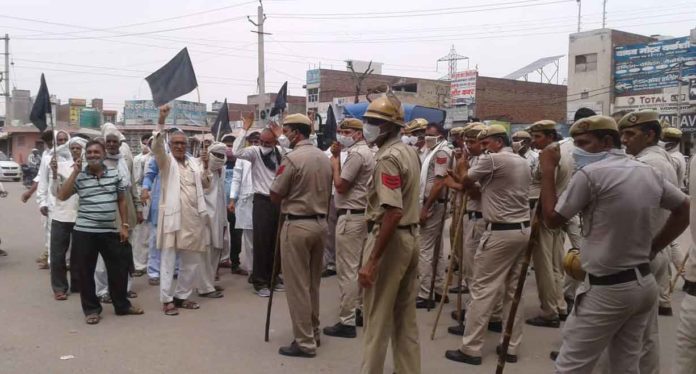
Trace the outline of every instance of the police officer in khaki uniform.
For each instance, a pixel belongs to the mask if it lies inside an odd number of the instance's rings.
[[[512,136],[512,147],[514,152],[525,158],[528,161],[533,177],[538,168],[538,152],[533,149],[531,145],[532,138],[528,131],[517,131]],[[538,201],[540,190],[540,183],[538,179],[533,178],[531,183],[529,192],[530,208],[532,212],[532,215]]]
[[[608,348],[612,373],[638,373],[651,372],[639,369],[644,333],[656,308],[658,287],[651,273],[649,262],[658,252],[677,237],[688,225],[689,205],[686,196],[651,167],[628,157],[621,149],[618,127],[611,117],[592,116],[578,121],[569,130],[576,146],[573,155],[577,169],[563,194],[558,198],[555,174],[561,155],[556,146],[547,147],[540,157],[542,181],[541,202],[545,224],[551,228],[560,227],[570,217],[582,212],[583,222],[583,237],[580,254],[582,267],[587,273],[584,283],[579,287],[573,312],[569,316],[563,331],[563,342],[556,364],[556,373],[588,373],[592,371],[601,353]],[[660,207],[672,211],[656,237],[651,214]],[[618,216],[632,219],[617,220]]]
[[[419,158],[422,163],[429,150],[425,147],[425,134],[428,122],[422,118],[417,118],[408,122],[403,130],[402,141],[414,147],[417,151]]]
[[[415,149],[401,142],[400,137],[404,113],[400,102],[390,93],[370,102],[364,117],[363,135],[369,144],[376,144],[379,148],[367,203],[368,237],[363,254],[362,267],[359,273],[359,281],[364,290],[364,353],[361,374],[383,374],[385,356],[390,340],[393,354],[394,371],[400,374],[420,373],[420,352],[415,303],[417,288],[418,257],[419,181],[420,163]]]
[[[290,345],[278,349],[281,355],[300,357],[314,357],[319,339],[319,290],[327,225],[326,219],[331,191],[331,182],[332,174],[330,162],[323,152],[313,146],[309,138],[311,131],[311,122],[307,116],[300,114],[287,115],[283,123],[283,133],[289,140],[292,151],[285,155],[270,188],[271,200],[280,206],[284,221],[280,235],[281,262],[288,304],[293,327],[294,340]]]
[[[348,154],[344,164],[340,165],[340,148],[333,146],[331,162],[333,173],[333,183],[336,191],[334,200],[338,216],[337,220],[335,237],[337,276],[340,300],[339,315],[339,322],[333,326],[323,328],[324,335],[349,338],[356,338],[356,310],[359,300],[358,272],[363,248],[367,235],[367,223],[365,219],[365,209],[367,202],[368,185],[373,173],[375,163],[373,153],[363,138],[362,130],[363,126],[362,121],[354,118],[349,118],[342,121],[339,126],[337,139],[342,147]]]
[[[562,266],[562,260],[565,252],[564,247],[565,234],[561,228],[551,229],[542,223],[539,228],[538,245],[532,253],[532,257],[537,284],[541,310],[541,314],[526,321],[526,323],[535,326],[556,328],[560,327],[561,315],[564,320],[568,309],[563,294],[564,274]],[[574,170],[574,164],[572,156],[572,151],[574,147],[570,141],[566,141],[559,144],[561,152],[561,160],[555,173],[556,187],[557,194],[561,194],[565,190]],[[544,148],[557,141],[560,137],[556,130],[556,122],[551,120],[541,120],[533,124],[528,130],[532,137],[532,145],[543,153]],[[533,176],[533,180],[540,186],[541,180],[541,172],[537,169]]]
[[[434,308],[436,302],[440,302],[442,298],[446,297],[444,287],[445,265],[445,259],[442,249],[443,217],[447,214],[445,204],[447,200],[447,190],[443,180],[452,164],[452,153],[446,138],[447,132],[442,125],[431,123],[426,126],[425,146],[428,151],[423,161],[420,173],[420,190],[419,199],[421,203],[420,218],[420,234],[419,291],[416,300],[416,308]],[[434,300],[429,299],[433,276],[435,280]],[[438,262],[434,267],[433,262]]]
[[[670,154],[674,162],[677,173],[679,183],[678,187],[684,190],[686,179],[686,160],[684,155],[680,151],[680,146],[683,132],[677,128],[667,127],[662,129],[661,139],[665,144],[664,146],[666,151]]]
[[[482,361],[482,351],[486,329],[492,312],[502,292],[503,296],[504,315],[508,314],[522,268],[524,253],[530,236],[529,205],[528,194],[531,174],[527,161],[512,151],[506,129],[499,125],[491,125],[479,133],[478,137],[488,154],[480,155],[475,166],[466,170],[460,184],[449,178],[445,179],[449,186],[460,190],[472,186],[477,180],[481,185],[483,218],[487,224],[474,259],[475,266],[470,289],[472,299],[467,311],[465,329],[461,347],[456,350],[448,350],[445,355],[448,359],[474,365],[480,365]],[[516,352],[522,337],[522,306],[515,315],[515,323],[506,358],[508,362],[516,362]]]

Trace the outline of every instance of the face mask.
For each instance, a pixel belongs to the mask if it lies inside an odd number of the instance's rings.
[[[318,146],[318,142],[317,135],[315,133],[311,133],[309,139],[316,148]]]
[[[285,135],[281,135],[278,139],[278,141],[279,145],[283,148],[290,148],[290,141]]]
[[[411,136],[409,137],[410,141],[410,143],[413,147],[414,146],[418,143],[419,139],[417,136]]]
[[[63,161],[72,160],[72,156],[69,148],[69,144],[67,142],[57,147],[56,148],[55,152],[57,160],[59,161]]]
[[[595,153],[586,152],[580,148],[576,147],[573,151],[572,155],[575,162],[576,169],[579,169],[585,166],[595,162],[600,161],[606,157],[610,153],[606,151]]]
[[[657,145],[661,148],[666,149],[667,143],[661,140],[659,140]]]
[[[523,143],[522,141],[518,141],[516,142],[512,142],[512,148],[515,153],[518,153],[523,147]]]
[[[373,143],[379,138],[380,134],[380,127],[378,126],[367,123],[366,122],[363,126],[363,133],[365,140],[369,143]]]
[[[425,143],[426,147],[430,149],[434,148],[437,144],[438,136],[425,136]]]
[[[267,155],[271,153],[273,151],[273,147],[267,147],[261,146],[261,151],[263,155]]]
[[[402,143],[407,144],[407,145],[411,144],[410,141],[410,137],[407,135],[403,135],[401,138]]]
[[[357,142],[351,137],[349,136],[338,135],[337,137],[337,141],[344,147],[347,148],[351,146]]]
[[[212,171],[216,171],[222,169],[227,159],[223,158],[218,158],[212,155],[210,155],[209,160],[209,166]]]

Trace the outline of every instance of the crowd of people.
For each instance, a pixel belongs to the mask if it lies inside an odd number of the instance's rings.
[[[558,373],[589,373],[598,366],[611,373],[659,373],[659,315],[671,316],[672,275],[684,276],[684,298],[677,335],[675,373],[693,373],[696,367],[696,255],[692,246],[685,257],[675,240],[689,225],[686,158],[679,151],[682,132],[661,123],[655,110],[616,114],[614,118],[579,109],[567,139],[562,137],[555,122],[543,119],[509,136],[506,127],[475,122],[448,131],[440,124],[417,118],[405,124],[402,104],[390,93],[371,101],[362,119],[346,118],[338,124],[337,141],[324,152],[316,146],[312,120],[303,114],[291,114],[261,130],[253,130],[254,116],[245,116],[243,129],[215,138],[211,133],[194,142],[181,130],[163,127],[170,107],[162,106],[156,131],[141,138],[141,153],[134,156],[123,135],[111,123],[103,126],[101,138],[88,139],[59,131],[42,134],[48,150],[42,156],[34,186],[21,197],[25,202],[35,190],[46,230],[46,254],[38,259],[40,267],[50,268],[54,299],[65,301],[70,293],[79,293],[86,324],[98,324],[104,303],[111,303],[117,315],[143,314],[143,310],[129,301],[137,296],[130,288],[132,277],[147,276],[149,285],[159,286],[163,315],[176,316],[180,309],[200,309],[193,297],[222,298],[224,290],[215,283],[220,267],[247,278],[251,288],[260,298],[285,291],[292,324],[293,340],[278,353],[296,357],[315,357],[322,337],[356,338],[358,327],[363,327],[363,373],[382,373],[389,343],[396,373],[420,373],[421,361],[416,309],[432,309],[456,294],[461,303],[451,314],[458,323],[447,331],[463,337],[460,346],[445,353],[446,359],[480,366],[487,332],[509,331],[509,343],[501,334],[497,352],[508,363],[517,362],[525,325],[559,329],[564,321],[561,350],[551,353]],[[538,315],[525,320],[516,291],[530,254],[540,301]],[[327,295],[339,304],[339,315],[322,317],[337,322],[319,329],[320,279],[336,274],[339,295]],[[443,248],[446,239],[452,246],[448,257]],[[442,237],[448,224],[451,237]]]

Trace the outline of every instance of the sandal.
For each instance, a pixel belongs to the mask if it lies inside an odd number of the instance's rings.
[[[127,294],[127,298],[137,298],[138,296],[138,294],[136,292],[132,291],[128,291]]]
[[[185,309],[194,310],[199,309],[200,305],[198,303],[185,299],[183,300],[174,298],[174,302],[177,307]]]
[[[54,299],[60,301],[67,300],[68,298],[67,294],[60,292],[56,292],[58,293],[54,293]]]
[[[224,295],[218,290],[207,293],[197,295],[200,297],[211,298],[222,298]]]
[[[125,313],[121,313],[120,315],[140,315],[144,314],[144,310],[141,308],[137,306],[131,305],[128,310],[127,309]]]
[[[91,325],[93,325],[98,324],[101,318],[99,314],[91,314],[87,316],[86,316],[85,320],[86,324]]]
[[[224,287],[216,285],[214,287],[216,291],[224,291]]]
[[[107,294],[99,297],[99,299],[100,303],[111,304],[112,302],[112,300],[109,294]]]
[[[168,302],[170,303],[165,303],[163,306],[163,311],[165,315],[170,316],[175,316],[179,314],[178,310],[174,302]]]

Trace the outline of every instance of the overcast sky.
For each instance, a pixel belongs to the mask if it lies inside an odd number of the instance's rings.
[[[245,16],[256,17],[258,2],[239,0],[100,1],[4,0],[0,12],[0,33],[10,33],[10,54],[14,63],[11,75],[12,87],[31,90],[35,96],[41,72],[45,72],[50,92],[66,102],[68,98],[104,98],[106,109],[122,110],[124,99],[151,99],[149,88],[143,78],[164,64],[183,47],[188,47],[198,77],[201,102],[208,103],[226,98],[231,102],[246,102],[246,95],[256,93],[257,61],[257,38]],[[562,55],[560,78],[562,84],[567,74],[568,35],[576,31],[578,6],[575,0],[452,0],[426,1],[384,0],[380,1],[266,0],[264,6],[267,17],[265,31],[273,34],[266,38],[266,92],[276,92],[284,80],[289,80],[289,94],[302,96],[306,70],[317,67],[344,69],[346,59],[371,60],[384,63],[383,73],[436,79],[448,72],[446,63],[437,64],[437,59],[446,55],[453,44],[459,54],[469,57],[471,69],[477,66],[482,76],[502,77],[542,57]],[[696,24],[696,8],[693,0],[609,0],[607,4],[607,27],[648,35],[686,36]],[[582,30],[602,27],[602,0],[584,0],[582,4]],[[195,91],[182,99],[198,101]],[[459,61],[459,70],[465,69],[467,61]]]

